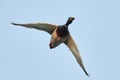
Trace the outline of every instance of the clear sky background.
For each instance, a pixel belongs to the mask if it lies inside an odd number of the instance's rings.
[[[0,80],[120,80],[120,0],[0,0]],[[10,24],[12,22],[22,23],[37,22],[46,22],[54,24],[64,24],[70,15],[75,17],[75,19],[69,27],[69,29],[80,50],[83,61],[88,73],[90,73],[90,77],[86,76],[81,68],[77,63],[74,57],[67,47],[63,43],[58,47],[54,49],[50,50],[48,45],[50,40],[50,35],[45,32],[33,29],[29,29],[21,27],[17,27]]]

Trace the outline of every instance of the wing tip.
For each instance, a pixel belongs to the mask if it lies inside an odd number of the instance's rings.
[[[85,74],[89,77],[90,77],[90,74],[88,73]]]
[[[17,23],[13,23],[13,22],[10,24],[15,25],[19,25]]]

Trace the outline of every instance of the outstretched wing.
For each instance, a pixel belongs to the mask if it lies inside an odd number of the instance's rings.
[[[58,25],[54,25],[46,23],[33,23],[23,24],[11,23],[11,24],[19,26],[21,26],[29,28],[35,28],[36,29],[45,31],[49,33],[49,34],[53,34],[52,33],[55,29],[57,26]]]
[[[65,43],[69,48],[75,57],[78,63],[82,68],[86,75],[89,76],[89,75],[85,69],[84,65],[83,64],[82,59],[80,55],[79,51],[74,41],[71,36],[70,34],[68,38],[65,42]]]

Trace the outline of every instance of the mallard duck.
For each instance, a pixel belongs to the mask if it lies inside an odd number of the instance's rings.
[[[47,23],[33,23],[23,24],[11,23],[11,24],[19,26],[21,26],[29,28],[34,28],[40,30],[46,31],[47,32],[51,35],[50,44],[49,45],[50,49],[52,49],[58,46],[62,43],[64,43],[66,46],[67,44],[67,46],[71,51],[75,57],[78,63],[81,67],[87,76],[89,76],[84,66],[81,58],[80,53],[78,49],[76,44],[70,34],[69,29],[68,31],[68,26],[72,23],[75,18],[73,17],[69,17],[67,21],[64,25],[55,25]]]

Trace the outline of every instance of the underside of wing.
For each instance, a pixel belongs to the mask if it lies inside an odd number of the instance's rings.
[[[78,63],[82,68],[86,75],[89,76],[86,70],[85,69],[84,65],[83,64],[82,59],[80,55],[80,53],[74,41],[71,36],[70,34],[68,38],[65,42],[65,43],[69,48],[75,57]]]
[[[55,29],[57,26],[57,25],[50,24],[46,23],[33,23],[23,24],[11,23],[11,24],[19,26],[21,26],[29,28],[35,28],[36,29],[45,31],[49,33],[49,34],[53,34],[52,33]]]

